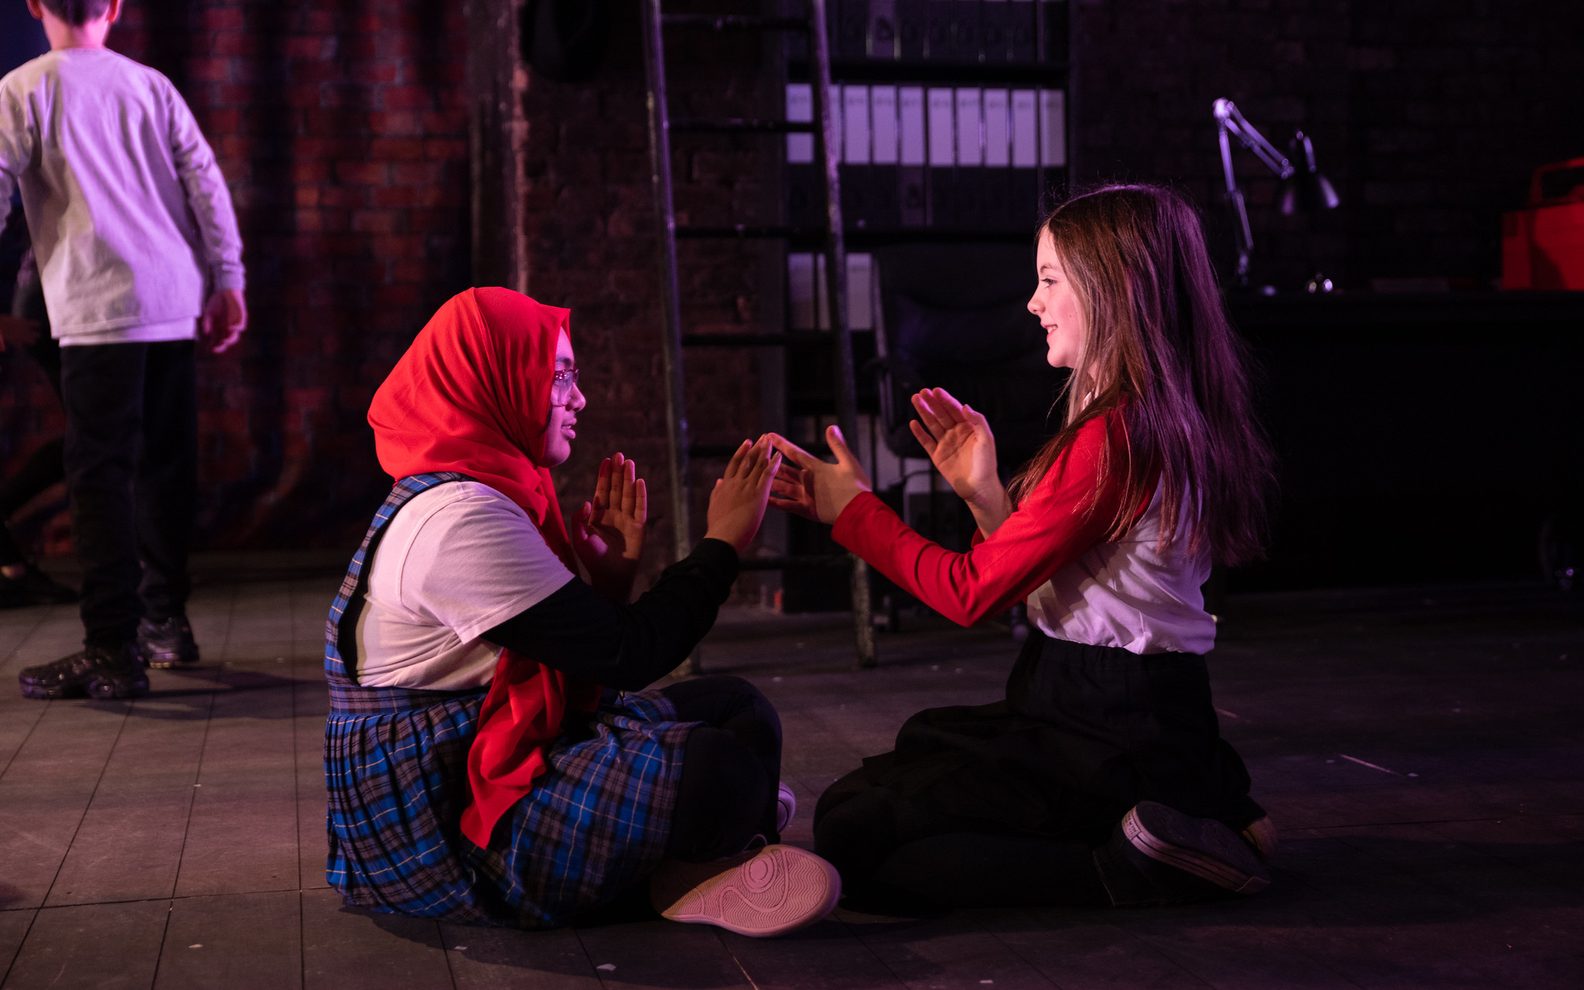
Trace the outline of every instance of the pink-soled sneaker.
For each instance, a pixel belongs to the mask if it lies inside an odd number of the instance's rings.
[[[794,818],[797,808],[797,802],[795,794],[785,783],[778,785],[776,833],[784,833]]]
[[[767,937],[780,935],[822,920],[835,906],[840,896],[840,880],[836,868],[811,852],[789,845],[771,845],[723,859],[702,863],[668,860],[652,875],[650,889],[651,903],[663,917],[677,922],[711,924],[749,937]]]

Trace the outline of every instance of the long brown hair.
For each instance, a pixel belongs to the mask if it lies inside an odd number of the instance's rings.
[[[1232,565],[1260,557],[1265,533],[1265,500],[1274,478],[1270,447],[1252,412],[1246,347],[1229,325],[1196,210],[1176,192],[1149,184],[1102,187],[1061,204],[1041,222],[1037,237],[1048,236],[1078,296],[1086,325],[1077,364],[1065,390],[1066,411],[1063,427],[1014,478],[1010,491],[1019,502],[1044,476],[1084,423],[1111,410],[1119,410],[1125,430],[1124,450],[1107,445],[1100,460],[1101,482],[1123,470],[1123,498],[1108,535],[1113,539],[1125,532],[1138,511],[1153,497],[1157,478],[1163,494],[1161,541],[1169,544],[1186,528],[1190,553],[1207,547],[1215,560]]]

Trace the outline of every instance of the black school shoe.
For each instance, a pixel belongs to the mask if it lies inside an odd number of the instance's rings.
[[[69,603],[77,600],[77,593],[70,588],[52,579],[30,562],[22,575],[13,578],[0,574],[0,608],[6,608]]]
[[[196,664],[199,659],[199,652],[188,621],[184,616],[178,616],[156,622],[148,619],[140,620],[137,631],[137,652],[139,661],[146,666],[159,669]]]
[[[81,697],[105,700],[137,697],[149,693],[148,677],[138,664],[133,648],[129,645],[115,650],[92,646],[54,662],[22,669],[18,675],[22,695],[26,698],[46,700]]]
[[[1270,874],[1249,843],[1218,820],[1189,816],[1159,803],[1144,800],[1127,813],[1106,843],[1094,851],[1094,861],[1112,905],[1120,907],[1183,903],[1229,895],[1249,895],[1264,889],[1270,883]]]

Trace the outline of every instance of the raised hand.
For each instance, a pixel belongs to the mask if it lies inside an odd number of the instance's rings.
[[[936,468],[957,494],[966,501],[999,485],[993,435],[985,417],[971,407],[959,402],[945,389],[922,389],[910,399],[919,418],[909,421],[909,428]]]
[[[731,458],[721,478],[717,480],[708,503],[706,537],[722,540],[731,544],[739,553],[743,552],[756,535],[763,518],[771,484],[782,464],[782,455],[771,447],[768,438],[762,437],[754,443],[744,440]]]
[[[911,398],[919,419],[909,421],[910,430],[928,455],[932,463],[958,496],[966,502],[985,531],[993,531],[1010,511],[1010,503],[1004,487],[999,480],[993,435],[985,416],[959,401],[944,389],[922,389]]]
[[[834,463],[822,461],[785,438],[775,434],[767,435],[776,448],[785,454],[789,462],[783,465],[771,490],[770,502],[783,510],[827,524],[833,524],[847,504],[860,493],[872,490],[872,483],[861,465],[846,445],[840,429],[833,424],[826,430],[826,439],[836,459]]]
[[[646,482],[637,475],[635,462],[618,452],[601,462],[592,500],[585,502],[576,515],[571,535],[574,553],[587,571],[592,585],[608,597],[623,601],[630,595],[642,552],[647,514]]]

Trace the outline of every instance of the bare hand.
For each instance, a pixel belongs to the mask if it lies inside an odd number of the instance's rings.
[[[782,463],[782,455],[773,449],[767,437],[762,437],[755,443],[744,440],[732,456],[722,477],[716,482],[708,504],[706,537],[719,539],[732,544],[740,555],[756,535],[763,518],[771,485]]]
[[[226,351],[239,340],[247,326],[248,315],[242,291],[233,289],[220,289],[211,294],[204,308],[199,325],[200,337],[210,352],[217,354]]]
[[[994,439],[986,418],[971,407],[959,402],[945,389],[923,389],[912,397],[912,404],[919,418],[909,422],[910,429],[936,468],[958,496],[971,504],[990,499],[1002,490],[998,475]]]
[[[860,493],[872,490],[872,483],[857,459],[845,444],[840,429],[834,424],[826,429],[826,439],[836,459],[835,463],[824,462],[776,433],[768,435],[777,449],[784,453],[791,463],[783,465],[771,490],[771,503],[782,509],[819,522],[833,524],[847,504]]]
[[[647,516],[647,494],[645,481],[637,475],[635,462],[618,452],[600,462],[593,499],[584,503],[575,517],[571,535],[574,553],[587,571],[592,585],[607,596],[623,600],[630,594],[642,552]]]
[[[7,315],[0,315],[0,352],[10,346],[25,348],[33,345],[40,337],[41,325],[38,321]]]

